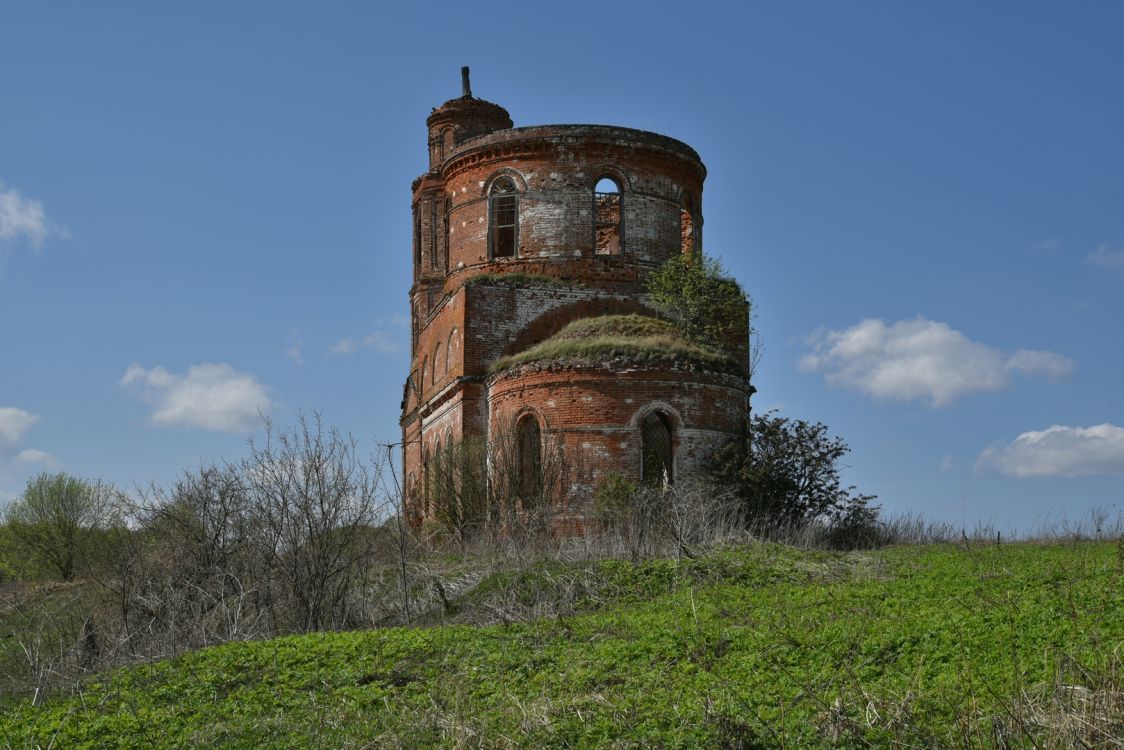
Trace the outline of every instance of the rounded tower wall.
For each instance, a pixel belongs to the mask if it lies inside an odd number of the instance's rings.
[[[503,271],[535,261],[610,258],[622,269],[629,266],[655,267],[682,250],[681,210],[684,193],[691,196],[695,206],[699,206],[705,169],[693,150],[676,140],[643,131],[606,126],[556,125],[499,131],[464,142],[444,163],[441,174],[446,195],[448,264],[450,274],[470,269],[478,272]],[[511,181],[517,206],[517,222],[514,252],[501,257],[495,246],[493,204],[489,196],[498,180]],[[608,221],[615,222],[616,244],[610,248],[599,247],[595,227],[605,225],[595,194],[595,186],[602,177],[612,178],[619,187],[619,205]]]

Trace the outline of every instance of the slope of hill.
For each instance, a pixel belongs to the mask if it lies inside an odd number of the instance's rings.
[[[1124,543],[1077,543],[898,547],[876,552],[818,553],[769,544],[739,545],[688,561],[605,561],[567,568],[546,567],[484,581],[465,597],[487,597],[489,590],[542,586],[563,573],[581,580],[590,604],[580,616],[485,627],[450,625],[308,635],[218,646],[169,661],[114,671],[37,707],[21,702],[0,715],[0,747],[727,747],[1120,747],[1124,724]]]

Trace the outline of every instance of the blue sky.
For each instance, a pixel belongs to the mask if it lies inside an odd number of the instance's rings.
[[[33,472],[59,469],[128,486],[166,480],[204,460],[240,457],[262,411],[287,424],[296,410],[322,409],[325,420],[367,441],[398,439],[399,400],[408,360],[409,184],[426,166],[425,118],[433,106],[459,95],[459,66],[472,66],[474,94],[506,106],[517,125],[585,122],[623,125],[664,133],[693,145],[706,163],[705,244],[751,292],[764,345],[754,406],[826,423],[852,445],[846,479],[880,498],[887,511],[1015,529],[1124,504],[1124,96],[1124,5],[1117,3],[586,3],[509,5],[328,3],[8,3],[0,13],[0,499],[15,497]]]

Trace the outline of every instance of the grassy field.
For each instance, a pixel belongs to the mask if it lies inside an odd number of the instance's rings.
[[[483,580],[450,608],[470,609],[500,592],[530,600],[562,587],[579,593],[579,615],[480,627],[452,624],[301,636],[222,645],[168,661],[105,673],[37,706],[21,701],[0,713],[0,747],[465,747],[658,747],[671,748],[944,747],[1121,747],[1124,725],[1124,541],[910,546],[872,552],[824,553],[759,542],[684,561],[549,563]]]

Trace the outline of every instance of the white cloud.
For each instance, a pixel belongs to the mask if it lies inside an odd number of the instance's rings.
[[[37,249],[49,233],[44,207],[39,201],[24,198],[19,191],[13,188],[5,190],[3,182],[0,180],[0,240],[10,240],[23,236]]]
[[[368,349],[387,354],[397,353],[400,349],[398,342],[394,337],[382,330],[377,330],[362,339],[357,339],[350,337],[344,337],[335,343],[330,350],[332,354],[351,354],[361,349]]]
[[[1009,371],[1030,375],[1040,374],[1053,382],[1058,382],[1069,376],[1075,368],[1075,362],[1059,354],[1051,352],[1019,349],[1006,360],[1006,366]]]
[[[238,432],[250,430],[259,424],[260,416],[269,415],[272,404],[265,387],[249,374],[240,372],[226,363],[192,365],[184,375],[174,374],[159,366],[148,370],[136,364],[131,365],[121,379],[121,386],[143,386],[145,400],[153,404],[154,410],[151,419],[153,424],[161,426],[194,427],[208,430]]]
[[[953,466],[953,461],[951,455],[945,455],[940,464],[939,469],[942,472],[948,472],[952,470]]]
[[[828,383],[858,391],[879,399],[900,400],[926,399],[933,407],[944,406],[964,394],[999,390],[1009,383],[1011,373],[1042,375],[1052,380],[1063,378],[1074,370],[1075,362],[1053,352],[1021,350],[1009,355],[970,339],[946,324],[919,317],[912,320],[902,320],[889,325],[878,319],[867,319],[846,330],[815,334],[809,339],[813,350],[801,358],[798,365],[802,371],[822,372]]]
[[[1008,445],[999,443],[984,450],[977,460],[976,470],[994,469],[1008,476],[1019,478],[1050,476],[1081,476],[1115,474],[1124,474],[1124,428],[1105,423],[1085,428],[1054,425],[1045,430],[1024,432]]]
[[[34,424],[38,421],[39,417],[24,410],[12,407],[0,407],[0,443],[13,444]]]
[[[292,331],[289,336],[289,340],[290,346],[284,350],[284,354],[296,365],[303,365],[304,361],[302,352],[304,343],[303,338],[298,331]]]
[[[28,465],[38,464],[53,467],[57,465],[57,461],[55,457],[49,453],[36,449],[25,449],[16,454],[15,461],[17,464]]]
[[[1105,243],[1088,255],[1085,260],[1087,264],[1101,267],[1107,270],[1114,271],[1124,274],[1124,250],[1113,250]]]

